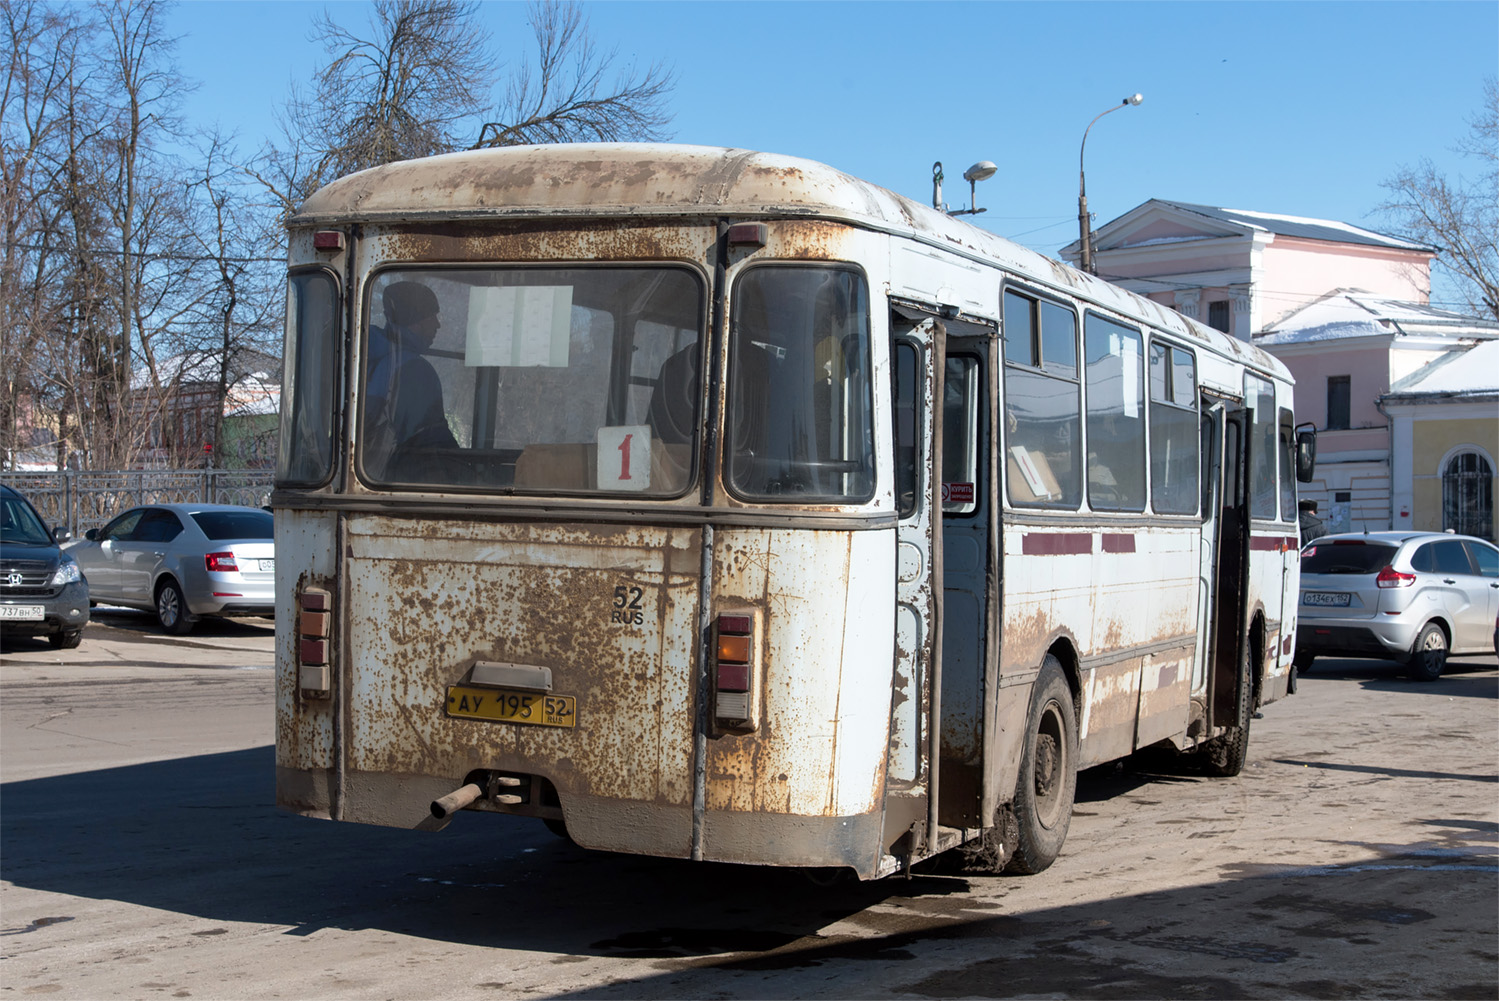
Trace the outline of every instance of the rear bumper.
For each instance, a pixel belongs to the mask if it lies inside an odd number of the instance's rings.
[[[1407,659],[1419,626],[1393,620],[1387,623],[1371,622],[1356,625],[1312,622],[1303,619],[1298,625],[1296,636],[1296,649],[1298,653],[1320,656],[1364,656],[1401,661]]]

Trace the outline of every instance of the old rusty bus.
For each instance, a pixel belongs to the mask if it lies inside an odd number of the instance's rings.
[[[1288,371],[1270,356],[1165,308],[820,163],[734,149],[610,144],[481,150],[383,166],[336,181],[311,196],[290,224],[289,314],[276,509],[278,564],[277,798],[307,816],[435,829],[461,809],[536,817],[587,848],[738,863],[845,868],[872,879],[958,845],[991,870],[1040,871],[1058,855],[1068,828],[1077,771],[1162,742],[1199,755],[1209,771],[1233,775],[1243,764],[1253,710],[1288,693],[1297,591],[1296,446]]]

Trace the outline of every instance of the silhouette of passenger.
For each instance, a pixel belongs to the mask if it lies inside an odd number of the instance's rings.
[[[449,427],[444,409],[441,383],[431,363],[422,354],[429,349],[440,326],[438,301],[432,290],[419,282],[399,281],[387,286],[382,295],[385,317],[383,338],[371,337],[372,365],[369,379],[367,416],[372,447],[390,451],[384,475],[388,478],[410,472],[403,459],[416,454],[416,450],[455,449],[459,447]]]

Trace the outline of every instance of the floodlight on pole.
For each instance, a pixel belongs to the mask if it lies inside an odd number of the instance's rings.
[[[1080,148],[1079,165],[1079,223],[1081,246],[1080,264],[1083,271],[1091,274],[1095,272],[1091,242],[1091,228],[1086,199],[1084,165],[1084,155],[1088,134],[1099,119],[1112,112],[1122,108],[1141,104],[1144,96],[1138,92],[1123,99],[1121,103],[1103,111],[1093,119],[1085,131]]]

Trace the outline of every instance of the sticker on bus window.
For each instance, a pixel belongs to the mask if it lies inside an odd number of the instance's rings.
[[[975,502],[975,484],[971,482],[952,482],[942,484],[942,500],[944,504],[971,505]]]
[[[597,448],[596,471],[598,489],[608,491],[644,491],[650,488],[651,462],[651,443],[650,428],[644,425],[632,426],[600,427],[597,433]]]
[[[465,363],[468,367],[567,367],[569,362],[569,341],[573,290],[571,286],[524,286],[520,287],[476,287],[470,291]]]

